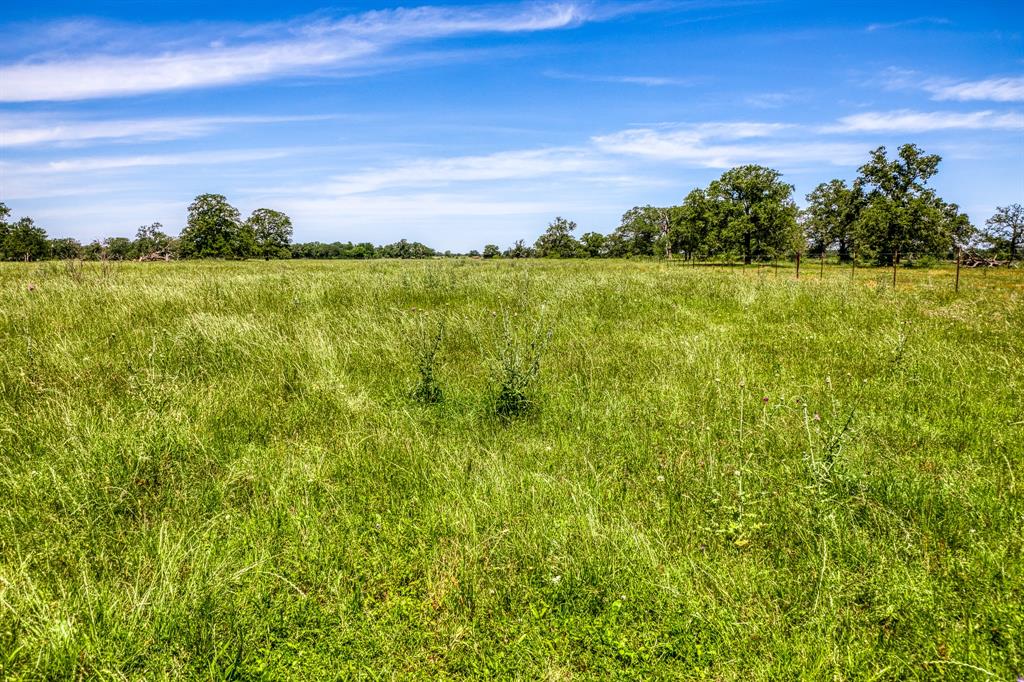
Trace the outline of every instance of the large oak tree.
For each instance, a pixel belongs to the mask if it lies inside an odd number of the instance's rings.
[[[239,211],[231,205],[223,195],[215,194],[204,194],[196,197],[188,209],[188,222],[180,236],[179,247],[181,255],[186,258],[230,258],[245,257],[245,246],[242,242],[242,226]]]
[[[716,202],[720,230],[726,243],[741,251],[745,265],[751,263],[754,258],[766,258],[778,255],[792,245],[792,237],[796,229],[797,208],[792,199],[793,186],[782,181],[780,171],[757,165],[746,165],[727,170],[721,177],[710,184],[707,191],[710,198]]]

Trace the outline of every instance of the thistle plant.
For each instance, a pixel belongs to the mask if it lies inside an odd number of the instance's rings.
[[[543,318],[539,318],[533,329],[526,332],[515,329],[512,317],[506,313],[501,316],[501,335],[493,379],[493,408],[496,415],[503,419],[511,419],[532,411],[536,405],[536,383],[539,375],[541,358],[552,333],[552,329],[545,329]]]
[[[443,391],[437,379],[437,372],[440,364],[438,358],[440,348],[444,333],[444,321],[440,319],[435,330],[431,332],[422,323],[416,338],[416,363],[418,374],[418,380],[411,393],[411,399],[424,404],[435,404],[443,401]]]

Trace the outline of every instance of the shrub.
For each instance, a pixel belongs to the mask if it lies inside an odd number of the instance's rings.
[[[507,313],[502,315],[501,339],[493,379],[493,408],[496,415],[506,420],[526,414],[536,407],[536,382],[539,375],[541,357],[553,331],[544,328],[543,318],[539,319],[532,330],[524,331],[513,326],[512,318]]]
[[[436,375],[439,367],[438,355],[443,337],[444,321],[440,320],[435,331],[429,332],[425,325],[420,325],[419,334],[415,335],[417,361],[418,381],[411,393],[412,399],[423,404],[436,404],[443,400],[443,391],[438,383]]]

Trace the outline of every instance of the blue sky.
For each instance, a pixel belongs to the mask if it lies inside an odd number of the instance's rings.
[[[934,186],[981,225],[997,205],[1024,201],[1024,7],[1021,3],[865,2],[534,2],[522,4],[343,4],[179,0],[165,3],[126,1],[4,3],[0,23],[0,200],[56,235],[82,239],[133,234],[137,226],[157,221],[177,233],[193,196],[205,192],[223,193],[245,214],[259,207],[278,208],[293,217],[296,240],[389,242],[406,236],[442,249],[464,250],[536,237],[556,214],[572,218],[585,230],[610,231],[633,204],[674,204],[733,165],[760,163],[778,168],[796,188],[799,202],[821,180],[853,177],[873,147],[913,142],[945,158]]]

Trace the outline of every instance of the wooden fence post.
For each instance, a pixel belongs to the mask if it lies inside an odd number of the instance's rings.
[[[956,266],[955,288],[955,292],[958,293],[959,289],[960,272],[961,264],[961,257],[962,249],[958,247]]]

